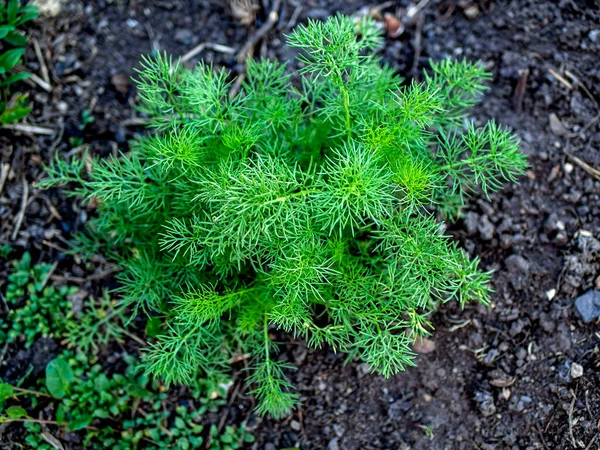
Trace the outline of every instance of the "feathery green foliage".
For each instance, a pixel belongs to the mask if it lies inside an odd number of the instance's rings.
[[[253,354],[250,381],[261,412],[282,418],[299,399],[286,377],[289,366],[277,359],[271,331],[278,328],[306,340],[312,348],[327,345],[361,359],[387,378],[413,364],[412,342],[432,330],[427,318],[441,301],[488,301],[490,273],[478,270],[478,259],[473,260],[444,234],[432,208],[449,217],[457,215],[467,196],[481,189],[485,195],[524,172],[526,164],[515,135],[492,122],[480,128],[466,121],[467,112],[484,90],[489,76],[477,63],[447,60],[432,64],[424,82],[406,84],[372,52],[382,43],[373,22],[336,16],[323,23],[310,21],[288,37],[289,45],[301,49],[302,79],[293,84],[285,65],[265,60],[250,61],[241,93],[229,99],[230,74],[201,63],[191,72],[165,56],[146,58],[137,83],[143,107],[157,133],[138,140],[129,153],[113,159],[93,161],[92,170],[84,176],[85,161],[57,162],[43,186],[74,182],[80,185],[72,193],[99,200],[98,217],[94,219],[85,246],[105,250],[122,265],[121,290],[125,304],[165,317],[163,330],[144,357],[146,370],[170,383],[191,383],[202,373],[211,375],[228,370],[228,361],[236,350]]]

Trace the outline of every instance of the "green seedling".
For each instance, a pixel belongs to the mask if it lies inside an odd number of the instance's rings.
[[[162,330],[151,343],[142,362],[147,374],[159,376],[167,383],[192,384],[195,379],[228,372],[233,354],[241,351],[252,355],[249,382],[258,404],[258,412],[278,418],[287,415],[299,399],[285,373],[292,367],[276,357],[275,329],[306,340],[310,347],[328,346],[366,362],[373,371],[388,377],[414,364],[413,341],[431,332],[429,317],[439,304],[451,300],[488,302],[490,273],[479,269],[479,259],[473,259],[443,232],[442,218],[458,217],[467,197],[481,191],[485,196],[525,172],[526,162],[515,135],[492,121],[480,127],[467,120],[469,109],[476,104],[490,77],[479,63],[446,60],[432,63],[422,83],[403,81],[374,54],[383,41],[373,21],[339,17],[298,27],[288,38],[288,45],[300,49],[301,78],[292,80],[288,66],[265,60],[249,61],[240,93],[230,96],[231,81],[228,72],[201,63],[192,71],[164,56],[144,59],[137,86],[143,109],[156,133],[137,139],[128,155],[91,162],[92,171],[84,170],[87,158],[56,161],[42,187],[76,183],[72,193],[99,202],[98,215],[90,224],[87,242],[97,240],[123,269],[120,275],[122,304],[164,318]]]

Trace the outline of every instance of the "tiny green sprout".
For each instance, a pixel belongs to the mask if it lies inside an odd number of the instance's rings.
[[[467,119],[469,111],[485,90],[490,77],[480,63],[446,60],[432,63],[422,82],[406,83],[374,53],[383,42],[375,23],[336,15],[325,22],[308,21],[288,36],[288,45],[299,49],[302,65],[296,79],[286,65],[262,59],[249,62],[239,94],[230,97],[231,74],[202,63],[190,71],[166,55],[144,58],[137,82],[141,108],[155,133],[134,141],[130,153],[92,162],[92,170],[83,171],[88,159],[76,156],[69,162],[58,159],[41,187],[75,183],[74,194],[99,201],[98,213],[80,241],[84,248],[102,249],[124,269],[119,273],[121,304],[165,320],[144,355],[145,373],[161,377],[167,383],[194,384],[199,377],[217,379],[229,371],[236,354],[251,354],[249,388],[256,397],[258,413],[280,418],[290,413],[300,399],[287,377],[292,367],[277,355],[276,329],[304,339],[310,347],[328,346],[366,362],[374,371],[388,377],[414,365],[413,341],[431,332],[430,314],[443,302],[489,301],[491,275],[445,234],[440,219],[458,217],[469,196],[480,192],[487,196],[524,173],[527,164],[516,135],[492,121],[479,128]]]
[[[8,310],[6,315],[0,319],[0,335],[8,343],[19,340],[23,341],[26,347],[31,346],[37,339],[47,337],[59,338],[63,336],[73,317],[71,303],[68,298],[79,290],[75,287],[64,286],[56,287],[48,284],[52,265],[44,263],[32,264],[30,253],[25,252],[20,260],[12,262],[13,268],[9,272],[4,296]]]
[[[425,425],[417,424],[417,427],[422,429],[426,436],[428,438],[431,440],[435,439],[434,438],[433,426],[429,425]]]

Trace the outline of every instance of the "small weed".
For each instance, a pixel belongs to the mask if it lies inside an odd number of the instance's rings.
[[[39,15],[37,8],[32,5],[20,6],[20,0],[0,0],[0,46],[1,50],[0,57],[0,89],[1,93],[0,104],[0,125],[16,122],[27,115],[31,109],[28,105],[28,95],[19,93],[11,93],[8,87],[31,76],[29,72],[17,72],[11,73],[24,54],[27,38],[19,28],[24,24],[34,19]]]
[[[107,294],[97,300],[90,296],[86,296],[80,310],[76,315],[70,297],[78,292],[78,288],[66,286],[56,287],[49,283],[52,265],[44,263],[32,264],[31,255],[26,251],[20,260],[13,262],[13,269],[8,277],[5,298],[9,310],[5,318],[0,320],[0,337],[10,343],[19,339],[25,340],[24,345],[29,348],[38,338],[49,337],[64,339],[69,347],[79,349],[85,353],[94,350],[112,340],[120,341],[124,333],[123,322],[124,307],[116,308],[113,302]]]
[[[60,337],[64,335],[73,316],[71,303],[67,298],[79,290],[75,287],[62,286],[57,288],[47,283],[52,269],[52,265],[43,263],[32,265],[31,255],[26,251],[20,260],[13,263],[13,272],[9,274],[5,297],[9,309],[6,319],[0,319],[0,338],[4,339],[9,343],[23,338],[25,347],[31,346],[35,340],[44,337]]]
[[[78,126],[78,130],[82,132],[86,130],[87,126],[95,122],[95,118],[92,114],[90,110],[86,109],[81,112],[80,123]],[[71,145],[74,147],[78,147],[84,144],[84,138],[81,136],[72,136],[69,140]]]
[[[183,450],[198,448],[204,444],[211,450],[236,450],[244,443],[254,442],[254,437],[242,426],[238,428],[229,426],[220,431],[213,425],[207,431],[201,422],[204,415],[209,411],[214,412],[225,403],[223,398],[214,396],[215,389],[207,382],[201,396],[192,402],[200,405],[196,407],[190,403],[171,406],[168,394],[157,381],[151,383],[145,375],[136,373],[134,357],[125,356],[123,360],[127,365],[124,374],[107,375],[99,363],[91,361],[84,353],[67,350],[47,365],[46,374],[39,391],[23,389],[0,382],[0,422],[22,422],[28,432],[25,441],[31,448],[52,449],[40,436],[41,423],[50,424],[61,427],[68,431],[81,431],[83,438],[83,447],[93,449],[130,450],[142,447]],[[51,419],[33,419],[21,405],[29,405],[30,411],[41,405],[44,412],[53,411]]]

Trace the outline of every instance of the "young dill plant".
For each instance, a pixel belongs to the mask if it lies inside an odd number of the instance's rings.
[[[373,22],[337,16],[323,22],[310,21],[288,36],[288,45],[300,49],[301,79],[293,84],[285,65],[266,60],[249,61],[241,92],[229,99],[230,73],[201,63],[190,71],[165,56],[144,59],[137,83],[143,111],[150,119],[155,133],[137,140],[129,153],[113,158],[93,161],[91,171],[84,176],[86,160],[57,161],[43,185],[79,183],[73,194],[98,199],[99,208],[85,241],[103,249],[124,268],[120,276],[122,301],[135,309],[164,317],[164,330],[147,349],[144,366],[148,374],[161,376],[166,383],[191,384],[195,378],[227,371],[232,353],[241,349],[252,354],[250,383],[258,402],[258,411],[279,418],[289,413],[299,399],[286,377],[288,365],[277,358],[271,331],[279,329],[305,340],[311,348],[326,345],[365,361],[372,370],[388,377],[413,365],[412,343],[432,330],[427,316],[443,301],[488,301],[490,273],[478,270],[479,263],[443,234],[439,217],[456,217],[469,194],[481,191],[486,195],[524,172],[526,162],[515,136],[492,121],[480,128],[466,120],[469,109],[477,102],[490,77],[478,63],[446,60],[432,64],[422,83],[406,83],[376,57],[374,50],[383,43]]]

